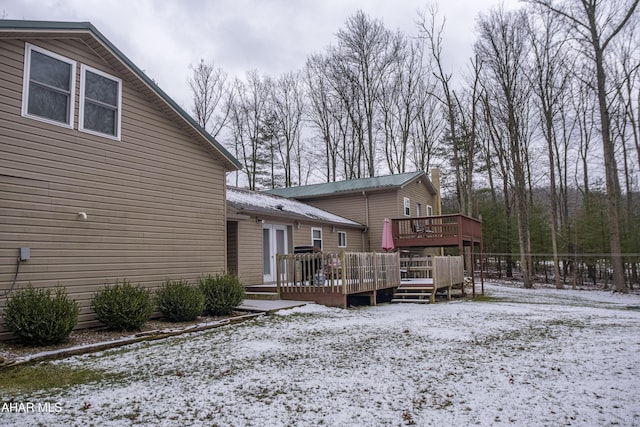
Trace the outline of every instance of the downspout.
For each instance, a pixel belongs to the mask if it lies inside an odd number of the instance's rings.
[[[362,191],[362,194],[365,200],[365,222],[366,228],[365,232],[362,233],[362,246],[364,251],[367,251],[371,249],[367,247],[365,238],[365,234],[367,234],[369,229],[369,212],[368,197],[365,191]]]

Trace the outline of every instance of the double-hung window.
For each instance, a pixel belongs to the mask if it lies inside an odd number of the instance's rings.
[[[311,229],[312,235],[312,245],[316,248],[320,250],[322,250],[322,229],[320,228],[313,228]]]
[[[405,196],[403,200],[404,214],[405,216],[409,216],[411,215],[410,206],[410,199],[406,197]]]
[[[22,115],[28,117],[44,121],[69,128],[73,128],[73,120],[75,89],[75,77],[76,63],[70,59],[30,44],[26,42],[24,68]]]
[[[347,247],[347,236],[346,232],[340,231],[339,230],[337,234],[338,240],[338,246],[339,248],[343,248]]]
[[[120,140],[121,116],[121,94],[122,80],[82,64],[81,69],[80,91],[79,130],[101,136],[105,136]]]

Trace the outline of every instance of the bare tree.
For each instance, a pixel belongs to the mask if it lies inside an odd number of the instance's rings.
[[[456,192],[461,212],[470,213],[472,208],[469,203],[472,183],[466,181],[467,176],[463,172],[463,166],[465,154],[461,152],[463,144],[458,124],[462,113],[459,108],[459,104],[456,100],[456,93],[452,86],[452,74],[445,72],[442,54],[442,45],[445,20],[440,23],[437,22],[437,8],[433,6],[420,13],[418,26],[433,62],[433,73],[439,84],[438,96],[434,94],[440,101],[446,113],[452,161],[455,170]],[[468,198],[465,194],[469,194]]]
[[[440,100],[433,96],[435,82],[426,78],[421,78],[414,94],[417,109],[416,114],[416,119],[413,123],[413,127],[410,138],[411,156],[411,164],[415,170],[428,171],[443,139],[443,135],[445,131],[445,122],[443,119]]]
[[[612,260],[614,287],[619,292],[629,292],[625,279],[620,232],[620,186],[615,153],[616,149],[611,134],[611,120],[607,96],[608,92],[608,84],[605,63],[608,47],[633,16],[640,0],[610,0],[606,2],[595,0],[565,1],[559,4],[551,0],[526,0],[527,2],[540,5],[552,11],[565,20],[573,34],[581,44],[585,58],[594,64],[596,76],[595,89],[598,99],[606,182],[608,214],[609,238]]]
[[[514,200],[516,209],[522,273],[525,288],[533,287],[530,276],[531,266],[529,223],[529,203],[527,179],[528,145],[527,119],[529,94],[530,90],[525,74],[524,65],[527,59],[529,44],[526,36],[527,18],[522,11],[506,12],[501,8],[492,10],[489,15],[483,16],[477,21],[480,37],[475,46],[476,54],[483,58],[485,66],[484,71],[487,80],[491,82],[491,86],[485,86],[492,100],[492,108],[501,125],[505,128],[508,138],[508,150],[511,167]]]
[[[229,109],[229,104],[224,102],[228,95],[229,90],[226,83],[227,75],[222,69],[214,67],[213,63],[206,63],[202,58],[200,62],[196,67],[191,66],[193,75],[188,81],[193,97],[193,101],[192,112],[199,125],[209,132],[212,136],[216,137],[228,122],[230,112]]]
[[[478,57],[471,60],[472,70],[471,81],[468,88],[462,91],[462,99],[458,93],[454,93],[456,107],[459,112],[459,123],[458,130],[459,140],[457,145],[459,146],[459,155],[458,160],[461,164],[457,167],[461,172],[462,186],[461,184],[462,193],[460,197],[463,202],[461,205],[461,211],[467,215],[472,216],[473,212],[473,180],[474,168],[478,143],[477,138],[479,122],[478,124],[481,85],[480,83],[482,64]]]
[[[417,118],[424,99],[418,91],[422,80],[426,77],[423,73],[422,51],[419,43],[406,40],[403,47],[398,56],[398,60],[394,65],[394,69],[386,83],[382,85],[379,101],[382,117],[381,121],[383,130],[385,159],[391,173],[405,173],[408,159],[411,154],[409,141],[411,136],[413,125]]]
[[[284,73],[272,86],[270,101],[274,122],[274,136],[277,141],[277,148],[284,174],[284,186],[288,187],[300,183],[302,177],[301,144],[301,129],[304,106],[303,92],[300,73]],[[293,177],[293,169],[297,168],[297,182]]]
[[[511,240],[512,230],[511,219],[513,208],[511,193],[511,164],[509,157],[508,133],[498,118],[488,89],[485,85],[490,82],[482,82],[483,88],[481,92],[481,106],[483,125],[485,132],[486,143],[483,147],[486,168],[489,176],[491,197],[494,205],[498,205],[498,197],[495,182],[502,185],[502,200],[504,208],[504,229],[502,233],[504,244],[503,248],[506,255],[506,277],[513,277],[512,238]],[[498,256],[499,270],[502,264]]]
[[[361,141],[367,175],[373,177],[376,172],[376,165],[377,145],[375,131],[378,106],[377,102],[384,84],[393,70],[393,66],[398,59],[402,38],[386,29],[381,21],[373,20],[360,10],[347,19],[346,27],[338,31],[338,57],[342,63],[343,71],[347,71],[344,75],[351,80],[357,101],[351,106],[361,109],[360,113],[364,119],[364,137]]]
[[[327,182],[334,182],[337,178],[339,143],[340,139],[337,130],[337,125],[341,120],[339,116],[340,106],[336,107],[335,97],[330,93],[331,86],[328,80],[327,60],[322,55],[313,55],[308,58],[305,70],[305,80],[307,87],[307,101],[309,105],[307,116],[323,142],[325,158],[325,177]]]
[[[237,155],[244,166],[243,170],[247,177],[249,189],[253,190],[257,189],[264,173],[263,167],[267,164],[265,150],[271,151],[264,142],[271,137],[269,128],[266,124],[268,113],[267,106],[269,93],[267,78],[261,78],[255,70],[247,73],[246,83],[236,78],[234,85],[235,96],[231,100],[230,110],[231,114],[231,125],[233,137],[235,142]]]
[[[542,134],[547,143],[547,150],[549,166],[550,211],[551,215],[551,240],[553,257],[554,277],[555,286],[559,289],[564,288],[560,278],[560,262],[558,253],[559,205],[556,178],[556,150],[557,144],[556,123],[566,97],[567,88],[570,81],[565,50],[565,39],[560,37],[559,20],[552,13],[540,11],[538,21],[532,22],[529,28],[529,34],[531,41],[533,61],[530,73],[533,90],[538,100],[537,104],[540,118]]]
[[[365,140],[366,124],[365,113],[359,93],[358,77],[343,59],[341,52],[335,48],[330,48],[327,58],[326,65],[327,80],[331,87],[330,92],[335,99],[333,111],[334,118],[338,120],[339,149],[338,156],[343,167],[342,175],[346,179],[363,178],[363,171],[366,167],[364,159],[367,157],[365,153],[366,147]]]

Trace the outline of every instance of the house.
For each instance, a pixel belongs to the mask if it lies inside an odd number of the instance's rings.
[[[369,254],[369,260],[359,264],[360,271],[354,281],[358,286],[351,289],[348,276],[345,283],[332,283],[333,289],[325,296],[327,284],[315,285],[310,292],[305,284],[291,284],[288,279],[285,288],[293,297],[305,297],[335,305],[347,306],[349,296],[369,296],[371,303],[377,299],[379,293],[393,289],[392,301],[415,302],[433,301],[438,289],[446,289],[450,298],[452,287],[458,287],[464,295],[464,270],[471,278],[473,295],[475,295],[475,264],[482,266],[482,225],[480,220],[460,214],[443,215],[441,209],[439,169],[432,169],[430,178],[422,171],[369,178],[269,190],[268,193],[294,199],[317,207],[365,225],[366,232],[363,250],[370,252],[382,252],[382,236],[386,218],[390,218],[390,234],[394,245],[400,252],[398,278],[404,270],[408,283],[391,280],[385,283],[374,283],[382,278],[389,278],[391,270],[396,271],[392,260],[372,261],[372,257],[391,254]],[[296,275],[298,259],[286,259],[285,271],[289,277]],[[445,247],[457,248],[458,257],[430,257],[434,255],[442,255]],[[349,272],[342,271],[337,274],[342,277]]]
[[[368,228],[363,248],[366,251],[381,251],[384,218],[405,217],[421,217],[441,215],[440,186],[439,169],[431,169],[431,179],[422,171],[368,178],[268,190],[268,193],[298,200],[363,224]]]
[[[226,173],[240,168],[238,161],[230,154],[90,23],[48,22],[0,20],[0,307],[11,289],[31,284],[35,287],[64,286],[70,296],[81,304],[80,327],[93,324],[93,316],[88,308],[92,294],[106,284],[123,278],[154,288],[169,278],[196,281],[201,274],[223,272],[227,265],[225,250],[226,220]]]
[[[227,192],[227,270],[237,274],[243,284],[248,285],[276,282],[276,254],[294,253],[295,249],[314,247],[326,252],[337,252],[341,251],[362,252],[366,236],[366,227],[362,224],[298,201],[262,192],[258,192],[228,187]]]

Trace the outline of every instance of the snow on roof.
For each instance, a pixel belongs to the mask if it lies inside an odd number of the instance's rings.
[[[295,219],[318,221],[359,227],[364,228],[362,224],[331,213],[316,207],[294,200],[262,192],[254,191],[232,187],[227,187],[227,204],[240,212],[278,216]]]

